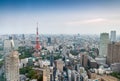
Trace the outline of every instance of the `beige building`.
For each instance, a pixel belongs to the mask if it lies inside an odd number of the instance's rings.
[[[50,73],[51,75],[50,68],[47,66],[42,67],[44,68],[34,68],[34,69],[40,77],[41,76],[42,76],[42,80],[40,81],[50,81]]]
[[[43,81],[50,81],[50,69],[47,67],[46,66],[43,70]]]
[[[120,62],[120,42],[118,43],[119,42],[115,43],[112,43],[108,44],[108,51],[107,60],[107,64],[118,63]]]
[[[63,68],[64,64],[62,60],[56,60],[55,63],[56,68],[61,72],[63,72]]]
[[[120,81],[118,79],[109,75],[97,75],[99,74],[89,72],[88,74],[91,80],[98,81]]]
[[[11,52],[9,53],[11,54],[7,54],[7,56],[5,58],[5,73],[6,81],[19,81],[19,56],[17,51],[13,51]]]

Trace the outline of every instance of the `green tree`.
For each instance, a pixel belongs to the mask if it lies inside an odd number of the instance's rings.
[[[19,54],[20,53],[22,54],[18,57],[21,59],[32,57],[33,52],[34,54],[34,49],[32,47],[26,48],[28,47],[19,47],[18,50]]]
[[[115,77],[119,79],[120,79],[120,73],[116,72],[111,73],[110,75]]]

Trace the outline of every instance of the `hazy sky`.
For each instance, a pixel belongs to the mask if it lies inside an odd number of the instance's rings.
[[[31,33],[35,33],[36,31],[37,21],[39,24],[39,33],[42,34],[78,34],[76,33],[85,34],[98,34],[101,32],[108,32],[108,33],[112,30],[116,30],[118,35],[119,33],[120,35],[120,0],[0,0],[0,34],[20,34],[25,33],[23,34]]]

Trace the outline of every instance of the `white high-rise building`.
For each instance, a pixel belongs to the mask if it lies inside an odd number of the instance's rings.
[[[72,70],[68,69],[68,81],[71,81],[71,71]]]
[[[8,52],[12,50],[14,46],[14,42],[12,38],[4,40],[4,51]]]
[[[111,33],[110,38],[111,42],[116,42],[116,31],[111,31]]]
[[[107,55],[107,49],[109,41],[109,34],[107,33],[101,33],[100,36],[100,43],[99,56],[102,57],[106,57]]]

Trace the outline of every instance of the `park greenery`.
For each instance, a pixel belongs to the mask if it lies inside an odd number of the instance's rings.
[[[79,51],[74,50],[70,50],[70,52],[71,54],[76,56],[77,55],[79,54]]]
[[[54,60],[62,59],[62,57],[60,53],[53,53],[53,56]],[[44,59],[50,60],[51,56],[50,53],[49,55],[44,55],[44,57],[43,55]]]
[[[31,68],[33,67],[28,66],[26,67],[24,67],[20,69],[20,74],[24,74],[25,75],[30,79],[37,79],[37,81],[42,81],[42,76],[41,76],[36,73],[38,72],[33,69]]]
[[[120,79],[120,73],[116,72],[112,72],[110,75],[119,79]]]
[[[32,57],[32,55],[34,51],[35,50],[31,47],[26,47],[28,48],[24,47],[20,47],[19,46],[18,51],[21,55],[18,57],[21,59]]]

